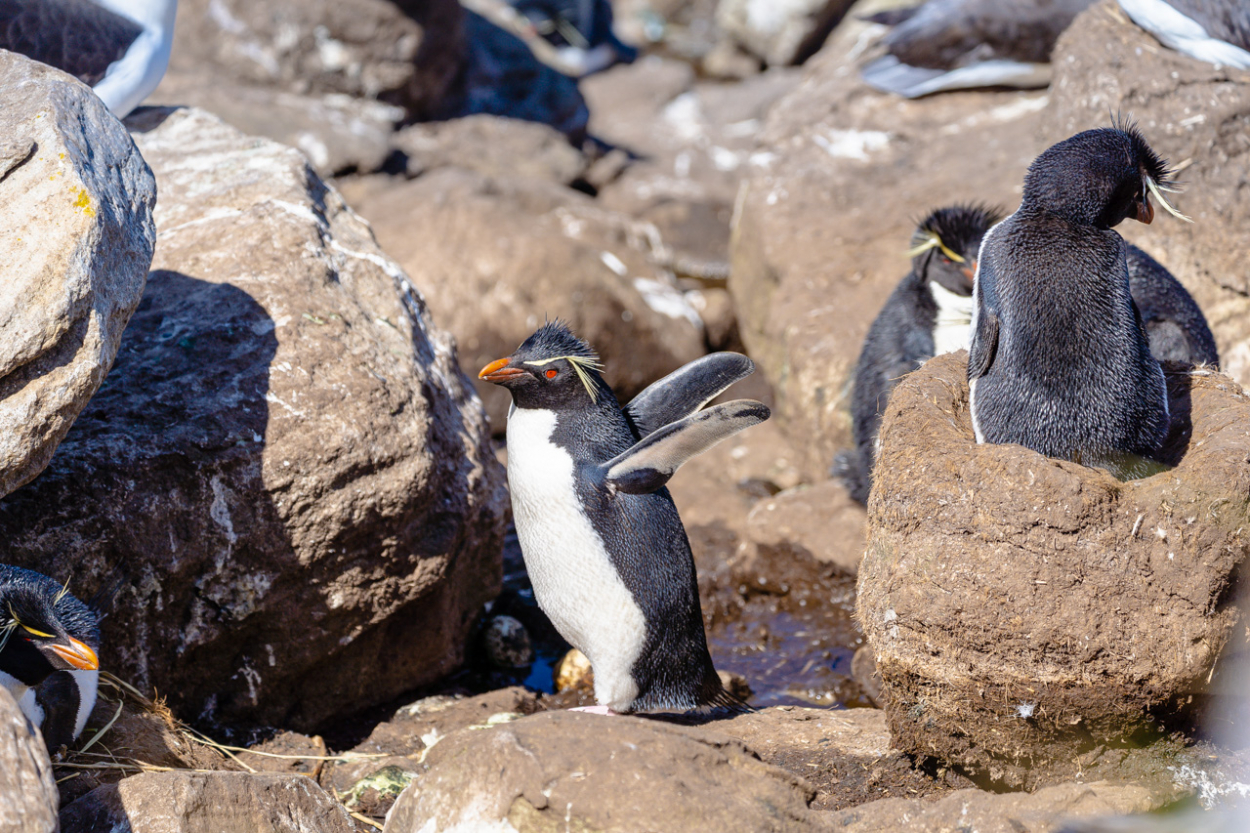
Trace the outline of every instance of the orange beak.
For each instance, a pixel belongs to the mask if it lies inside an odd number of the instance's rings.
[[[968,266],[962,267],[960,271],[970,280],[974,280],[978,261],[972,260]]]
[[[480,371],[478,378],[495,383],[500,383],[524,375],[526,371],[519,368],[509,367],[510,358],[503,358],[490,363]]]
[[[1154,216],[1154,211],[1148,196],[1144,195],[1137,205],[1135,219],[1144,224],[1151,224]]]
[[[70,646],[56,645],[51,646],[52,651],[74,668],[80,670],[99,670],[99,663],[97,655],[87,644],[68,636]]]

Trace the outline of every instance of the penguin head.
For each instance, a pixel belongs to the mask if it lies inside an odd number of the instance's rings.
[[[99,661],[93,645],[99,645],[98,616],[87,606],[49,578],[33,571],[9,567],[6,572],[8,580],[0,585],[0,670],[29,686],[37,685],[54,672],[60,670],[99,670]]]
[[[986,232],[1003,217],[1002,212],[997,208],[980,204],[957,204],[933,211],[919,223],[913,236],[908,254],[912,257],[914,273],[927,281],[936,281],[950,292],[971,297],[980,244]]]
[[[1050,147],[1035,159],[1025,177],[1023,203],[1035,205],[1072,222],[1102,228],[1112,228],[1128,217],[1147,224],[1153,221],[1154,209],[1150,199],[1152,195],[1164,209],[1181,219],[1190,221],[1168,203],[1162,192],[1170,190],[1172,171],[1147,143],[1135,124],[1119,120],[1114,126],[1082,132]]]
[[[501,385],[509,390],[517,407],[561,411],[592,408],[604,401],[615,401],[614,396],[600,374],[602,367],[597,355],[587,343],[575,335],[564,323],[557,320],[545,324],[522,343],[512,355],[488,364],[479,374],[479,378]]]

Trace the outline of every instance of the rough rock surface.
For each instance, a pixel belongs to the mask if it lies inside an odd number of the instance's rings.
[[[741,742],[708,732],[631,717],[611,718],[568,712],[549,712],[479,730],[463,729],[443,739],[426,756],[422,772],[398,799],[385,825],[388,833],[414,833],[423,829],[449,829],[460,823],[466,829],[562,829],[589,829],[607,831],[662,830],[790,830],[820,828],[820,816],[807,807],[814,791],[804,780],[758,760]]]
[[[441,167],[459,167],[493,177],[537,178],[563,185],[570,185],[585,174],[587,163],[585,155],[571,144],[563,134],[546,125],[517,119],[480,114],[445,121],[414,124],[398,132],[391,143],[407,156],[406,174],[414,177]]]
[[[463,14],[456,0],[296,0],[184,0],[179,4],[169,76],[199,76],[208,87],[219,77],[302,95],[341,94],[357,98],[380,99],[404,106],[415,118],[438,112],[464,64]]]
[[[13,833],[56,833],[58,798],[50,760],[42,739],[19,709],[9,691],[0,686],[0,830]]]
[[[1045,115],[1046,135],[1055,142],[1082,130],[1107,125],[1108,112],[1118,112],[1135,117],[1152,147],[1179,169],[1184,192],[1174,197],[1174,204],[1195,221],[1188,225],[1162,213],[1149,228],[1126,222],[1117,230],[1165,264],[1195,297],[1208,319],[1220,350],[1222,369],[1244,386],[1250,387],[1250,268],[1243,254],[1250,249],[1250,196],[1245,173],[1250,164],[1250,72],[1205,63],[1165,48],[1125,17],[1113,0],[1106,0],[1085,11],[1060,39],[1055,50],[1051,106]]]
[[[832,828],[847,833],[893,833],[906,830],[910,833],[942,833],[974,830],[978,833],[1048,833],[1055,830],[1066,820],[1145,811],[1158,807],[1143,787],[1097,783],[1067,783],[1041,789],[1034,793],[994,793],[971,789],[955,792],[936,801],[898,798],[884,799],[837,812],[830,819]]]
[[[546,318],[561,318],[598,350],[606,366],[605,377],[624,402],[652,381],[705,353],[701,320],[661,268],[650,261],[653,228],[600,208],[587,196],[540,180],[496,179],[456,168],[445,168],[363,198],[356,207],[372,223],[379,241],[425,292],[433,316],[456,336],[463,369],[474,376],[488,362],[510,354]],[[497,432],[503,432],[510,397],[506,390],[482,381],[477,387]]]
[[[747,540],[757,548],[770,550],[769,556],[805,555],[836,566],[842,572],[855,576],[865,547],[865,514],[863,508],[852,500],[841,484],[829,481],[782,492],[757,504],[747,519]]]
[[[1250,489],[1250,397],[1230,378],[1210,371],[1168,371],[1173,427],[1164,459],[1176,467],[1145,479],[1122,483],[1103,471],[1053,459],[1016,445],[976,445],[967,408],[966,353],[961,351],[932,360],[897,386],[884,416],[876,487],[870,500],[868,547],[859,575],[858,617],[874,651],[893,737],[903,750],[972,768],[1013,785],[1065,778],[1081,769],[1080,757],[1102,744],[1112,748],[1183,719],[1183,706],[1206,689],[1216,658],[1245,611],[1235,591],[1234,571],[1250,551],[1246,497]]]
[[[777,390],[779,417],[802,450],[827,468],[835,451],[851,444],[848,383],[869,325],[908,268],[906,251],[916,218],[941,205],[977,199],[1015,209],[1025,168],[1046,145],[1040,136],[1047,96],[1044,92],[958,92],[907,102],[869,88],[859,79],[857,63],[873,30],[851,14],[807,66],[803,82],[770,110],[738,206],[731,252],[730,290],[734,293],[742,340]]]
[[[456,667],[473,616],[499,586],[504,494],[502,472],[488,446],[484,412],[458,367],[450,337],[435,328],[416,289],[375,243],[366,224],[311,172],[296,150],[243,135],[201,111],[150,112],[156,125],[136,138],[159,182],[158,247],[144,300],[129,327],[114,370],[40,480],[0,502],[0,522],[10,561],[73,578],[72,588],[85,599],[102,587],[119,588],[103,625],[104,665],[143,690],[158,689],[178,715],[204,722],[276,724],[300,728],[395,697]]]
[[[62,831],[78,833],[309,833],[355,833],[357,828],[345,808],[307,776],[269,773],[183,771],[136,774],[115,784],[102,786],[60,811]]]
[[[0,258],[5,270],[0,292],[0,496],[33,479],[43,468],[112,365],[124,329],[141,296],[153,250],[155,186],[152,174],[129,136],[87,87],[65,74],[12,53],[0,52],[0,86],[5,92],[0,124]]]
[[[855,0],[790,0],[786,3],[775,0],[719,0],[716,11],[716,21],[735,41],[773,66],[801,63],[816,52]]]

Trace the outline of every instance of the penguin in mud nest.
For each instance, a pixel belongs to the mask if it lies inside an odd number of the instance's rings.
[[[487,365],[478,376],[509,389],[513,399],[507,422],[508,477],[516,529],[536,600],[561,635],[588,657],[594,671],[596,706],[585,710],[606,714],[746,706],[724,690],[708,652],[692,555],[682,522],[665,485],[683,462],[735,433],[766,420],[771,413],[761,402],[738,400],[703,409],[705,405],[733,383],[753,372],[753,362],[738,353],[715,353],[691,363],[649,386],[623,409],[600,374],[601,365],[594,351],[558,320],[543,325],[510,356]]]
[[[1018,443],[1042,454],[1107,469],[1121,478],[1148,474],[1169,430],[1169,413],[1165,380],[1159,362],[1152,356],[1141,312],[1131,294],[1126,242],[1112,228],[1128,217],[1149,224],[1153,219],[1152,195],[1166,211],[1188,221],[1163,198],[1172,174],[1133,124],[1119,121],[1114,127],[1084,131],[1045,150],[1026,171],[1021,207],[987,233],[980,249],[968,370],[971,416],[978,443]]]
[[[912,272],[900,282],[871,326],[853,375],[852,424],[855,447],[836,456],[832,473],[843,480],[853,498],[866,505],[870,490],[880,421],[889,396],[900,379],[934,356],[968,347],[971,336],[973,278],[980,242],[1001,216],[998,209],[973,203],[937,209],[920,222],[911,240]],[[1127,264],[1131,295],[1141,313],[1152,355],[1158,360],[1219,368],[1219,359],[1215,341],[1202,311],[1187,290],[1169,271],[1141,249],[1127,245]]]
[[[77,740],[96,704],[99,667],[97,652],[100,642],[98,614],[51,578],[24,568],[0,564],[0,683],[10,691],[25,715],[41,730],[50,753]]]
[[[1205,62],[1250,70],[1250,4],[1243,0],[1118,0],[1119,5],[1136,24],[1150,33],[1163,45]]]
[[[972,318],[972,294],[977,252],[985,232],[1003,217],[1000,209],[978,204],[960,204],[935,210],[919,222],[911,240],[912,271],[899,283],[869,329],[853,374],[852,427],[855,448],[838,454],[833,473],[843,479],[853,499],[865,505],[869,494],[879,425],[888,398],[899,379],[936,355],[966,347]]]

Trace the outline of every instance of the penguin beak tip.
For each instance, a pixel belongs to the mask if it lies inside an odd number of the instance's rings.
[[[479,379],[496,383],[500,383],[517,377],[525,373],[519,368],[509,366],[510,358],[502,358],[488,364],[478,374]]]
[[[69,637],[69,645],[53,645],[51,650],[72,667],[78,670],[99,670],[99,661],[97,655],[91,647],[76,639]]]
[[[1137,204],[1135,219],[1147,225],[1151,224],[1154,217],[1154,211],[1148,197],[1143,197]]]

